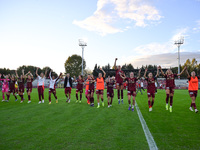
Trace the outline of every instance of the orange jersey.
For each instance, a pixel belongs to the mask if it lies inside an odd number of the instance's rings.
[[[189,85],[188,90],[195,91],[199,90],[198,89],[198,79],[195,75],[195,78],[191,77],[189,79]]]
[[[97,78],[96,81],[96,89],[99,90],[104,90],[104,78],[102,76],[101,78]]]
[[[86,82],[86,90],[89,90],[89,82],[90,81]]]

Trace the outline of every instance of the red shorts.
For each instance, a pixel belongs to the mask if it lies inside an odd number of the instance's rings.
[[[8,92],[11,93],[15,93],[15,89],[11,88],[10,87]]]
[[[27,92],[28,94],[28,92],[32,92],[32,88],[26,88]]]
[[[49,90],[49,94],[54,93],[56,93],[56,89],[54,89],[50,88]]]
[[[189,90],[190,97],[195,97],[196,99],[198,91],[195,91]]]
[[[109,97],[113,98],[114,96],[114,91],[113,90],[111,91],[112,90],[107,90],[107,97]]]
[[[167,87],[164,89],[168,90],[166,89],[170,90],[170,93],[174,94],[174,87]]]
[[[103,95],[103,90],[97,90],[96,88],[96,94]]]
[[[71,87],[66,87],[65,90],[65,94],[71,94]]]
[[[155,98],[155,91],[147,91],[147,96],[150,97]]]
[[[83,89],[76,89],[76,93],[80,92],[82,94],[83,93]]]
[[[136,97],[136,91],[128,91],[127,95],[133,96]]]
[[[19,92],[25,93],[24,92],[24,88],[19,88]]]
[[[93,89],[90,90],[89,88],[88,93],[90,94],[95,92],[95,90]]]
[[[43,86],[38,86],[38,94],[42,95],[44,93],[44,89]]]
[[[123,85],[123,82],[117,82],[116,85],[119,86]]]

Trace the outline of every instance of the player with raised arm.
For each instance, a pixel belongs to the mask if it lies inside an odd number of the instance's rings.
[[[7,96],[9,89],[9,80],[11,79],[8,79],[8,75],[4,76],[3,74],[4,78],[5,79],[1,79],[1,75],[2,76],[0,73],[0,80],[3,81],[2,90],[2,96],[3,98],[2,102],[6,101],[5,98],[5,93]]]
[[[80,74],[77,80],[76,79],[75,75],[74,77],[74,81],[77,82],[78,82],[76,89],[76,100],[77,98],[76,103],[78,103],[78,91],[80,94],[80,99],[79,103],[81,103],[83,90],[83,86],[84,82],[82,74],[81,76]]]
[[[28,96],[28,103],[31,103],[31,96],[30,95],[32,91],[32,87],[33,77],[32,73],[30,71],[25,75],[27,83],[26,88],[26,89]]]
[[[182,74],[186,68],[184,68],[180,74],[174,74],[171,69],[168,69],[165,74],[160,66],[159,67],[160,71],[161,69],[161,73],[166,79],[166,110],[168,110],[168,105],[169,99],[170,97],[170,112],[172,112],[173,97],[174,95],[175,81],[174,83],[175,77],[182,75]]]
[[[36,70],[36,74],[38,81],[38,90],[39,100],[38,104],[44,103],[44,84],[47,73],[47,68],[44,75],[44,73],[40,73],[42,74],[38,75],[38,67]],[[42,100],[41,102],[41,98],[42,96]]]
[[[18,85],[19,88],[18,93],[21,98],[21,102],[19,103],[23,103],[24,99],[23,94],[24,96],[24,82],[25,80],[24,69],[22,69],[22,75],[19,77],[17,73],[17,72],[16,70],[16,75],[18,83],[19,87]]]
[[[121,91],[121,102],[123,105],[123,88],[124,90],[123,82],[123,78],[120,76],[124,74],[125,73],[121,70],[121,66],[119,65],[120,66],[116,66],[116,61],[118,60],[116,57],[114,64],[114,68],[116,71],[116,78],[115,76],[116,81],[116,85],[118,96],[118,104],[120,104],[120,89]]]
[[[99,73],[98,78],[96,80],[96,88],[97,100],[98,104],[97,108],[100,108],[100,102],[99,97],[101,96],[102,105],[104,108],[104,101],[103,97],[104,89],[104,80],[106,76],[106,74],[102,68],[99,69],[103,72],[103,75],[104,73],[103,77],[102,77],[102,73]]]
[[[8,75],[10,79],[9,82],[9,90],[7,94],[7,101],[5,102],[9,102],[10,94],[12,93],[15,98],[15,102],[16,101],[18,100],[16,95],[15,94],[15,84],[16,80],[14,75],[10,76],[10,74]],[[16,71],[15,70],[15,72],[16,72]]]
[[[147,94],[148,98],[149,112],[153,111],[152,110],[153,105],[154,103],[156,88],[155,86],[156,80],[158,76],[159,72],[159,68],[157,68],[157,73],[155,77],[154,78],[152,73],[151,71],[148,75],[148,77],[146,77],[146,72],[147,74],[148,69],[145,69],[144,77],[147,82]],[[151,100],[152,98],[152,102]]]
[[[112,106],[113,96],[114,98],[114,92],[113,88],[116,81],[115,82],[115,77],[114,76],[112,77],[109,76],[106,80],[107,88],[107,92],[108,104],[108,108]]]
[[[200,76],[196,76],[196,75],[195,71],[192,71],[191,73],[191,77],[189,74],[187,68],[186,71],[188,76],[189,84],[188,89],[191,99],[192,100],[191,105],[189,109],[189,110],[193,111],[192,107],[194,107],[196,113],[198,113],[198,110],[197,110],[195,101],[197,96],[198,90],[198,79],[200,79]]]
[[[130,72],[130,77],[126,77],[125,74],[123,77],[121,74],[121,78],[125,79],[127,81],[128,87],[128,100],[129,106],[128,110],[131,110],[131,95],[133,100],[132,107],[132,111],[134,111],[135,102],[136,92],[136,83],[137,81],[140,77],[141,70],[139,70],[139,74],[138,77],[134,77],[134,73],[132,72]]]
[[[71,96],[72,82],[72,78],[71,78],[69,73],[67,73],[64,81],[65,94],[67,98],[66,102],[70,103]]]
[[[90,79],[88,80],[89,84],[89,90],[88,90],[90,102],[90,106],[93,107],[94,107],[94,97],[95,87],[94,86],[95,80],[93,75],[90,75]]]
[[[56,94],[56,87],[55,86],[57,81],[62,75],[62,73],[60,73],[60,74],[56,79],[54,75],[51,77],[51,72],[54,72],[51,70],[49,74],[50,81],[49,88],[49,104],[51,104],[51,94],[52,92],[56,100],[56,103],[58,103],[58,100]]]

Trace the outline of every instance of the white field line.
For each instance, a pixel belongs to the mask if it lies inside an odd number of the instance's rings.
[[[149,146],[149,149],[152,150],[158,150],[158,148],[155,141],[154,140],[154,139],[150,131],[149,130],[149,129],[145,121],[139,108],[137,104],[137,102],[135,102],[137,113],[139,117],[143,130],[145,134],[146,139]]]

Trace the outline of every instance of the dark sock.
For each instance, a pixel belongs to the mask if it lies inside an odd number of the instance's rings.
[[[28,100],[30,100],[30,95],[28,95]]]
[[[7,100],[9,100],[10,95],[7,95]]]
[[[41,94],[39,94],[39,101],[41,101]]]
[[[121,90],[121,99],[123,99],[123,90]]]
[[[153,101],[152,99],[151,105],[152,107],[154,103],[154,99]]]
[[[76,93],[76,98],[78,101],[78,93]]]
[[[53,93],[56,100],[57,100],[57,97],[55,93]]]
[[[172,106],[173,102],[173,96],[170,96],[170,106]]]
[[[44,93],[42,93],[42,98],[44,101]]]
[[[128,100],[129,105],[132,103],[130,102],[132,101]]]
[[[148,99],[148,103],[149,109],[151,107],[151,103]]]
[[[118,99],[120,99],[120,90],[116,91],[118,92]]]
[[[49,102],[51,102],[51,95],[49,95]]]
[[[196,109],[196,103],[193,103],[194,109]]]
[[[80,100],[82,100],[82,94],[80,94]]]
[[[166,94],[166,102],[168,105],[169,99],[169,94]]]
[[[23,95],[21,95],[21,100],[23,100]]]
[[[112,105],[113,98],[111,98],[111,100],[110,104]]]
[[[17,98],[16,94],[15,96],[14,96],[16,100]]]
[[[103,97],[102,99],[101,97],[102,103],[104,101]]]
[[[193,103],[192,102],[190,107],[193,107]]]

